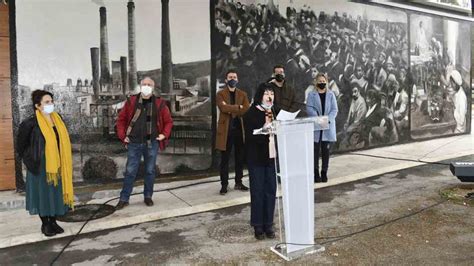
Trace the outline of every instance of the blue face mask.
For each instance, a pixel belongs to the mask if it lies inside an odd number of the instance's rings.
[[[227,81],[227,85],[231,88],[235,88],[238,83],[238,81],[233,79]]]
[[[52,114],[50,113],[54,112],[54,104],[48,104],[50,105],[45,105],[43,111],[43,112],[47,114]]]

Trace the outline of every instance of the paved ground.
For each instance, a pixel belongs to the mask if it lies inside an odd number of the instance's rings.
[[[211,176],[206,178],[195,180],[170,181],[157,184],[155,188],[161,190],[153,195],[155,206],[144,208],[143,197],[139,195],[131,198],[130,206],[114,213],[106,218],[92,221],[85,227],[82,233],[98,232],[108,229],[118,228],[126,226],[215,210],[250,203],[249,193],[231,190],[225,197],[218,194],[219,187],[219,176]],[[335,155],[331,158],[329,173],[330,178],[329,182],[315,185],[316,189],[364,179],[370,177],[422,165],[426,162],[440,161],[462,156],[474,155],[474,134],[470,135],[463,135],[378,148],[368,150]],[[0,193],[0,248],[49,240],[39,232],[39,220],[37,216],[30,216],[24,209],[24,196],[9,191]],[[110,204],[115,205],[118,200],[112,200],[118,196],[120,191],[119,187],[98,186],[92,190],[80,194],[81,189],[77,190],[77,203],[103,203],[111,199]],[[66,232],[53,238],[67,237],[77,233],[81,227],[81,223],[68,223],[63,225]],[[133,192],[140,193],[144,189],[138,183]],[[181,189],[166,190],[171,188],[185,185]],[[389,158],[402,158],[405,160],[395,160]],[[248,179],[244,177],[244,183],[248,183]]]
[[[301,264],[325,264],[334,263],[344,265],[391,264],[420,265],[471,265],[474,260],[474,207],[443,201],[439,194],[440,189],[460,184],[450,173],[447,166],[437,165],[424,165],[357,181],[315,190],[316,204],[316,241],[326,247],[325,252],[304,257],[294,262]],[[80,235],[59,259],[61,265],[69,264],[86,265],[96,264],[105,265],[112,264],[135,265],[171,263],[206,264],[284,264],[285,262],[270,251],[268,247],[278,244],[277,240],[258,241],[253,238],[252,229],[248,224],[250,207],[246,204],[238,206],[186,216],[145,223],[116,229]],[[69,239],[69,237],[20,246],[0,250],[0,261],[4,264],[49,264]],[[402,219],[396,219],[416,212],[425,208],[429,209]],[[343,238],[332,238],[349,234],[360,232]],[[474,155],[462,159],[473,161]]]

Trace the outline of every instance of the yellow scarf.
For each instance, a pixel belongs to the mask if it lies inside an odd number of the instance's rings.
[[[59,151],[55,131],[54,133],[53,124],[47,120],[39,110],[36,110],[36,117],[41,131],[45,139],[46,175],[48,184],[58,185],[58,175],[61,179],[62,183],[63,197],[64,203],[72,208],[74,207],[74,196],[72,178],[72,152],[70,138],[66,127],[60,116],[55,112],[51,113],[51,118],[58,132],[59,138]]]

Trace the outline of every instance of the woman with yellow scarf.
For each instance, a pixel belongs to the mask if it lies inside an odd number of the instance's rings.
[[[56,222],[56,217],[64,215],[68,210],[73,208],[74,200],[72,177],[72,158],[71,145],[67,129],[62,119],[58,113],[54,112],[53,94],[47,91],[41,90],[35,90],[32,94],[32,100],[35,113],[33,116],[25,120],[20,125],[17,140],[17,150],[27,168],[26,185],[26,208],[31,215],[39,215],[42,221],[41,232],[47,236],[52,236],[65,232]]]

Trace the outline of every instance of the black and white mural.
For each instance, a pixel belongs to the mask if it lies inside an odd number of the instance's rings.
[[[470,132],[471,116],[471,26],[469,22],[358,1],[264,0],[82,0],[67,1],[46,0],[16,0],[18,81],[19,97],[13,100],[23,120],[32,113],[30,94],[34,89],[45,89],[54,93],[56,105],[72,133],[75,181],[99,181],[121,178],[126,159],[126,151],[115,135],[115,120],[127,96],[136,93],[139,80],[145,76],[151,76],[158,85],[155,92],[169,101],[175,125],[170,146],[158,156],[159,173],[172,173],[208,169],[212,162],[214,107],[211,103],[216,91],[224,85],[224,74],[229,69],[236,69],[239,75],[239,84],[251,98],[258,84],[269,79],[275,64],[285,65],[287,81],[296,90],[297,100],[303,106],[309,92],[313,90],[312,79],[318,73],[326,73],[329,78],[329,87],[337,96],[339,114],[336,121],[338,141],[332,148],[337,152],[395,144],[415,140]]]
[[[159,154],[158,162],[159,172],[167,173],[210,168],[212,144],[211,140],[210,61],[210,15],[209,0],[179,0],[166,1],[136,0],[80,0],[68,1],[46,0],[16,0],[18,72],[20,96],[16,101],[20,108],[22,120],[32,113],[30,93],[36,89],[45,89],[54,93],[57,110],[65,119],[73,139],[74,173],[75,182],[101,177],[107,179],[122,178],[123,169],[126,159],[126,150],[115,136],[115,120],[127,96],[138,93],[137,85],[142,77],[151,76],[157,85],[156,92],[169,101],[175,125],[170,146]],[[172,74],[163,72],[162,55],[172,68]],[[164,33],[169,33],[168,45],[163,45]],[[165,19],[170,26],[161,27]],[[165,80],[170,81],[168,86],[163,86]]]
[[[415,14],[410,16],[410,56],[413,84],[411,88],[411,136],[415,139],[458,133],[467,133],[470,127],[470,102],[471,88],[470,84],[471,62],[471,25],[466,22],[459,22],[441,18]]]
[[[236,68],[240,75],[240,85],[251,95],[259,82],[269,79],[274,64],[284,64],[287,79],[296,90],[298,101],[303,103],[309,92],[313,90],[312,79],[317,73],[326,73],[329,78],[329,86],[337,96],[339,111],[337,122],[338,141],[334,149],[342,151],[396,143],[409,137],[409,91],[410,85],[408,57],[409,52],[407,15],[403,12],[391,9],[344,1],[327,1],[291,0],[264,0],[260,1],[218,1],[215,12],[216,16],[216,32],[213,44],[216,44],[217,77],[221,82],[226,69]]]

